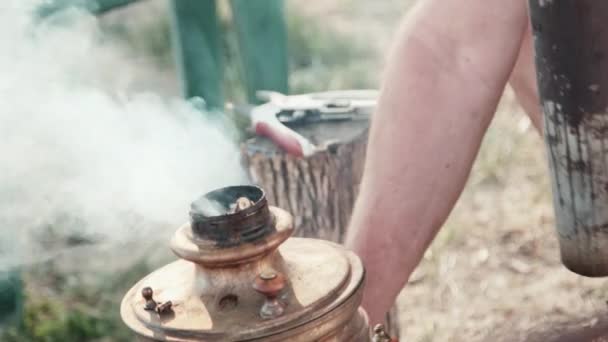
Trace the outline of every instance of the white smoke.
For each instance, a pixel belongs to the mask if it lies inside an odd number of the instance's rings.
[[[133,93],[129,91],[132,80],[127,72],[129,62],[124,51],[101,35],[95,17],[72,11],[49,23],[35,23],[31,13],[34,2],[27,0],[3,0],[0,4],[0,38],[3,48],[0,52],[0,267],[20,261],[39,247],[29,241],[49,223],[56,229],[68,229],[99,237],[105,241],[117,242],[156,235],[166,236],[188,219],[189,203],[205,192],[224,185],[246,182],[245,176],[239,162],[239,150],[226,131],[228,127],[210,121],[184,100],[155,95],[152,88],[149,93]]]

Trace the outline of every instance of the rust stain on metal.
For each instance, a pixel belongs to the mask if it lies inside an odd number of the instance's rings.
[[[538,85],[545,116],[544,136],[550,163],[557,230],[563,264],[576,273],[588,276],[608,276],[608,194],[605,187],[608,182],[608,90],[608,27],[605,23],[608,19],[608,1],[594,0],[568,0],[556,1],[530,0],[530,12],[535,45]]]

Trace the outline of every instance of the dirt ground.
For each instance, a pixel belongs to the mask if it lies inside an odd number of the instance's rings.
[[[559,260],[559,253],[554,227],[554,217],[543,141],[515,102],[512,94],[508,89],[487,135],[465,191],[453,213],[398,300],[401,311],[400,321],[405,341],[521,341],[528,340],[549,341],[549,337],[540,332],[557,331],[563,324],[589,328],[601,326],[606,305],[607,281],[600,279],[589,279],[578,276],[565,269]],[[401,17],[411,5],[412,1],[392,1],[335,0],[331,1],[312,1],[297,5],[298,10],[313,16],[326,16],[325,23],[376,46],[378,50],[378,64],[381,65]],[[589,340],[565,335],[563,341]]]

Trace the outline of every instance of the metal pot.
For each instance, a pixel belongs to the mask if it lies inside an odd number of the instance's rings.
[[[608,27],[605,23],[608,18],[608,2],[599,0],[581,0],[559,1],[529,0],[532,26],[535,45],[538,85],[539,93],[544,111],[544,134],[551,174],[557,232],[563,265],[577,274],[592,277],[608,277],[608,158],[608,66]]]
[[[191,221],[178,229],[171,242],[171,248],[180,259],[154,272],[135,284],[124,298],[121,307],[121,315],[125,323],[144,341],[334,341],[367,342],[372,340],[366,313],[360,307],[365,273],[361,262],[357,256],[336,244],[320,240],[290,237],[294,230],[292,216],[282,209],[268,206],[263,190],[253,186],[237,186],[224,188],[208,193],[192,204]],[[384,332],[378,327],[374,340],[383,341]]]

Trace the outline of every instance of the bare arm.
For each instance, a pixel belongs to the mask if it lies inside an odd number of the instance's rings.
[[[426,0],[421,2],[409,13],[390,58],[378,107],[371,128],[366,164],[359,197],[353,215],[347,245],[362,257],[368,273],[363,305],[370,315],[372,323],[380,322],[422,257],[424,252],[451,211],[463,188],[482,140],[516,60],[527,21],[525,0]]]

